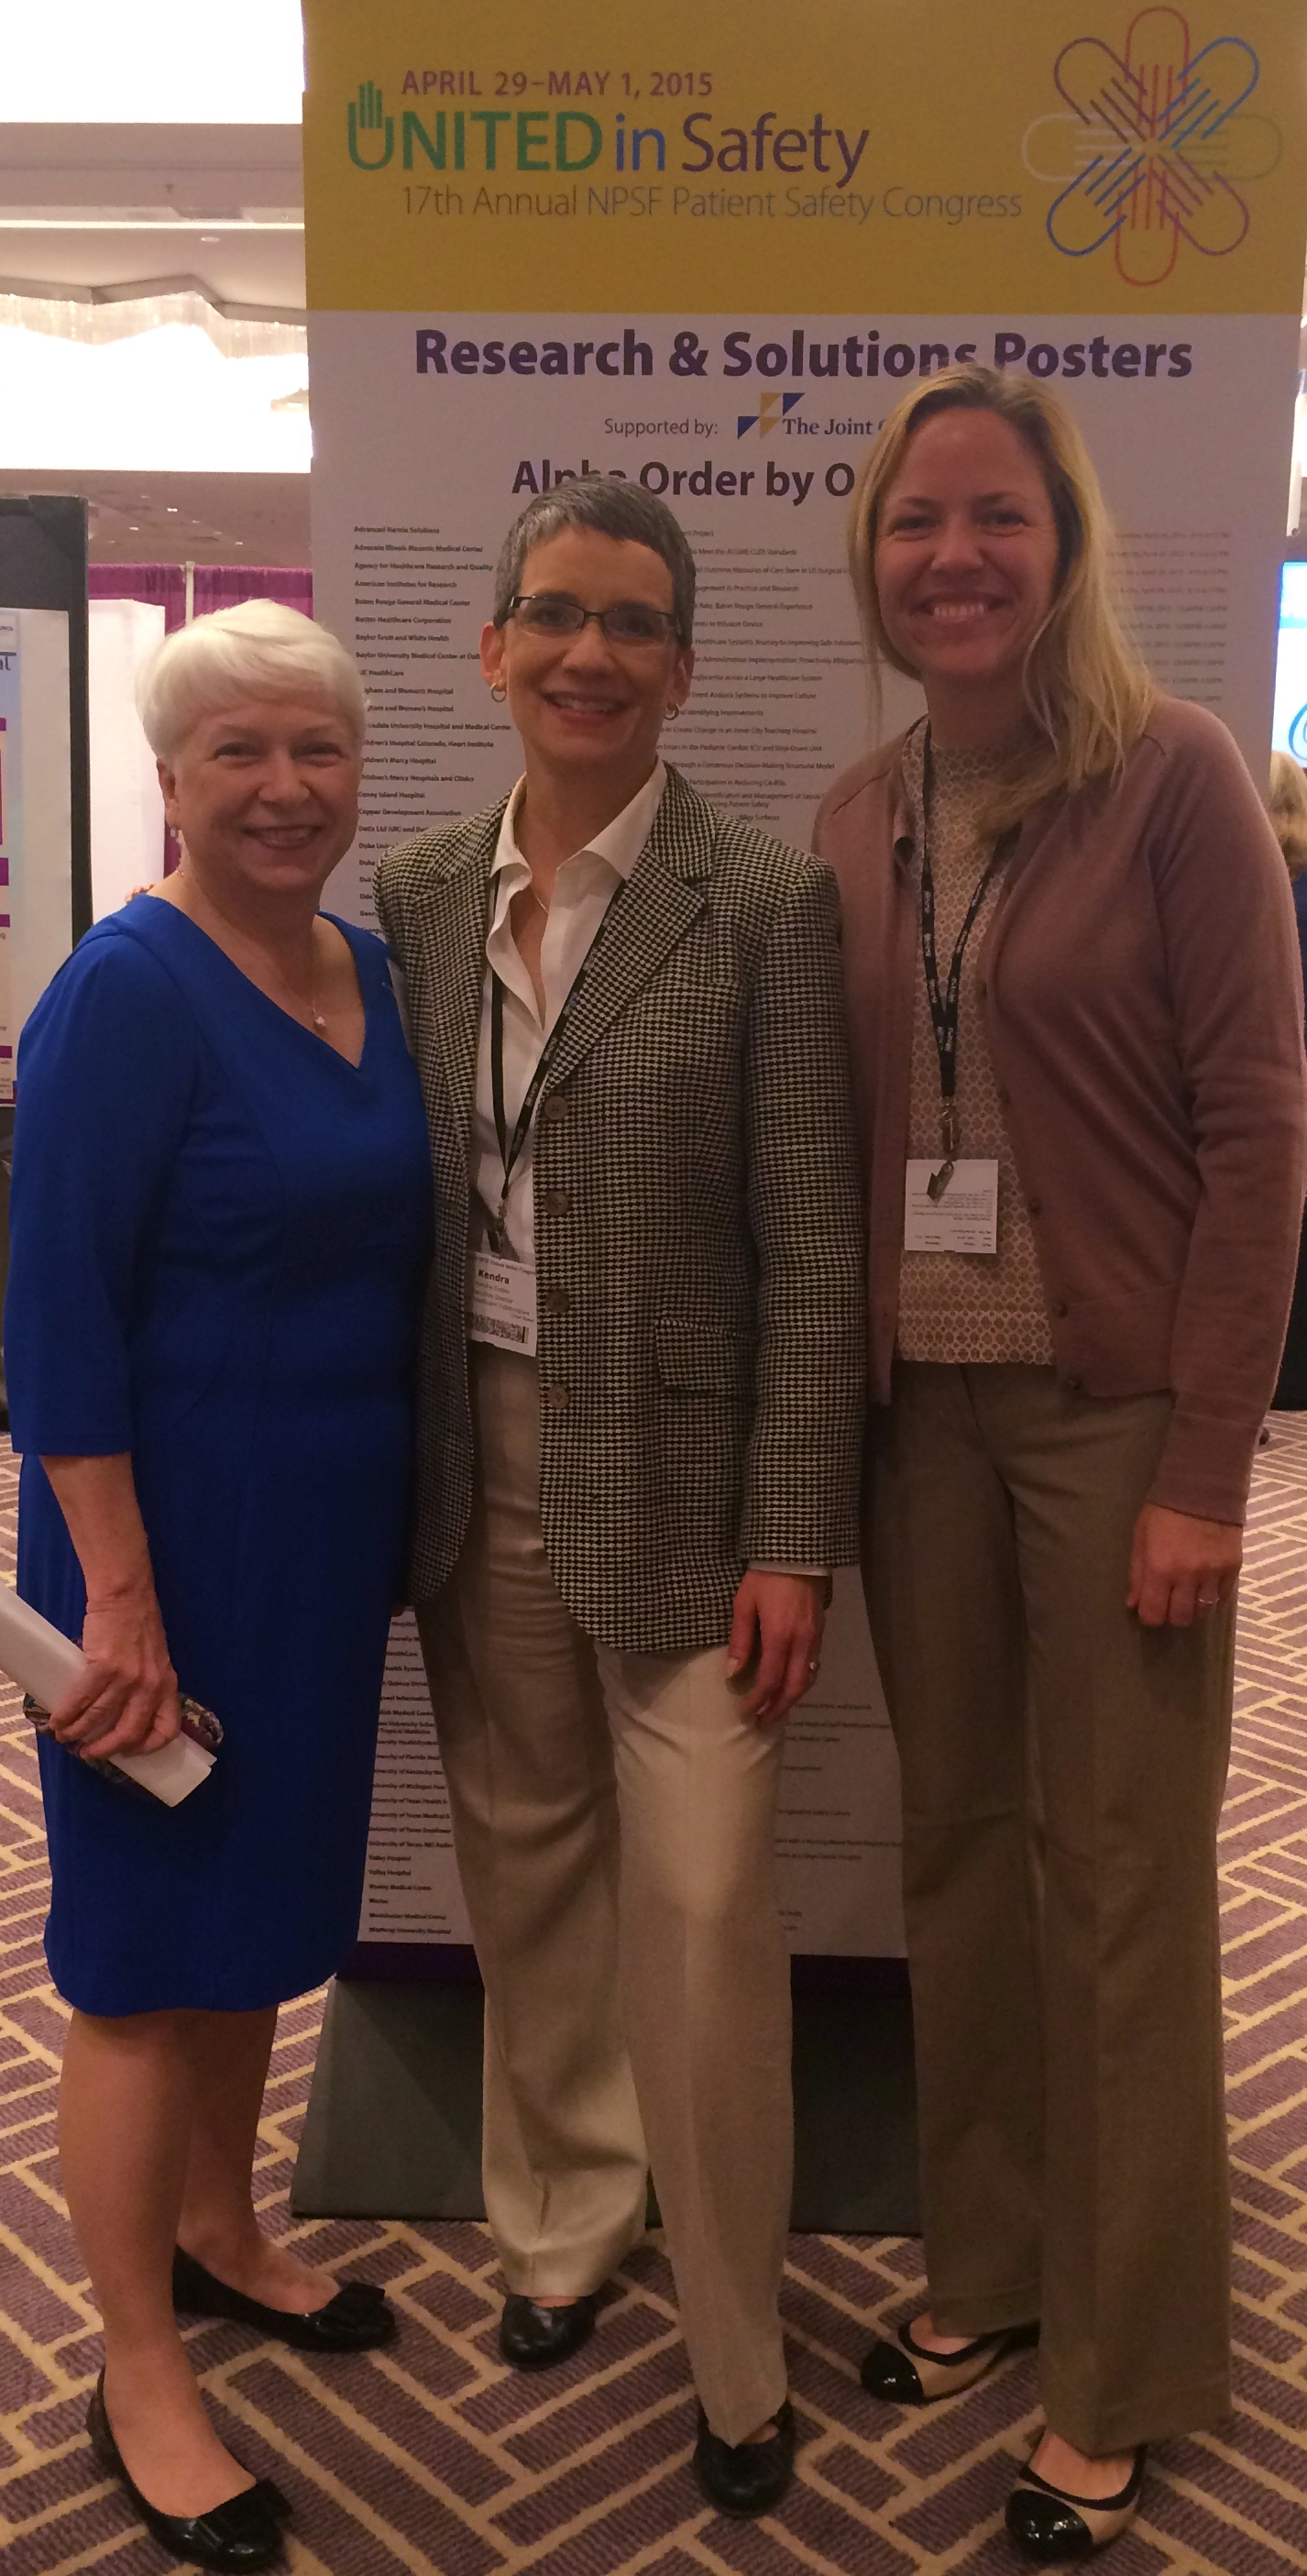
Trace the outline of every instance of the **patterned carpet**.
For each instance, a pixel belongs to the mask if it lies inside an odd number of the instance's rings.
[[[652,2242],[628,2264],[589,2349],[542,2385],[504,2372],[495,2359],[496,2274],[489,2242],[479,2227],[291,2221],[285,2199],[309,2081],[320,2002],[309,1999],[284,2013],[267,2102],[257,2186],[268,2225],[311,2246],[315,2260],[387,2281],[404,2317],[401,2343],[383,2356],[311,2363],[226,2325],[196,2328],[190,2350],[225,2436],[256,2470],[273,2472],[295,2504],[294,2576],[391,2576],[435,2569],[443,2576],[611,2576],[620,2569],[662,2576],[906,2576],[924,2568],[996,2576],[1016,2563],[999,2528],[1000,2505],[1035,2420],[1033,2365],[1025,2358],[926,2419],[871,2407],[855,2381],[870,2319],[909,2314],[920,2282],[918,2247],[902,2240],[794,2239],[784,2298],[803,2441],[802,2474],[776,2520],[760,2526],[725,2523],[700,2506],[686,2468],[694,2415],[665,2262]],[[1301,2576],[1307,2556],[1307,1418],[1281,1417],[1259,1464],[1242,1622],[1237,1749],[1224,1828],[1230,2101],[1237,2171],[1237,2412],[1222,2437],[1169,2444],[1155,2458],[1139,2523],[1111,2555],[1112,2576]],[[43,1976],[43,1842],[31,1747],[10,1700],[0,1734],[0,2131],[0,2576],[68,2576],[87,2567],[148,2576],[172,2563],[141,2531],[90,2455],[81,2426],[98,2355],[97,2324],[59,2201],[53,2111],[63,2015]],[[12,1479],[0,1491],[0,1532],[12,1563]]]

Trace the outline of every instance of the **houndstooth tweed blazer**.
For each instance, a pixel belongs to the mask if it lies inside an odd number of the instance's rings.
[[[726,1640],[734,1593],[748,1562],[832,1565],[854,1560],[864,1367],[862,1226],[852,1129],[833,879],[826,866],[717,811],[672,770],[651,833],[566,1022],[537,1109],[534,1174],[544,1538],[560,1592],[587,1634],[612,1647],[648,1652],[702,1649]],[[431,1598],[451,1571],[468,1521],[474,1473],[465,1334],[465,1262],[471,1204],[467,1152],[482,1002],[491,872],[505,802],[466,821],[407,841],[382,860],[376,893],[381,924],[403,971],[431,1133],[439,1234],[422,1348],[412,1598]]]

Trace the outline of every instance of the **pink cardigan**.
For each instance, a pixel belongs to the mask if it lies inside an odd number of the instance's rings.
[[[1250,776],[1224,725],[1194,705],[1160,698],[1119,779],[1095,784],[1026,819],[974,967],[994,1069],[1034,1233],[1059,1378],[1100,1399],[1170,1389],[1175,1408],[1150,1500],[1228,1523],[1242,1520],[1257,1434],[1275,1382],[1295,1270],[1307,1164],[1302,975],[1287,871]],[[871,1393],[889,1399],[901,1252],[914,976],[920,972],[912,832],[895,741],[843,774],[821,803],[814,848],[834,865],[842,896],[844,970],[868,1205]]]

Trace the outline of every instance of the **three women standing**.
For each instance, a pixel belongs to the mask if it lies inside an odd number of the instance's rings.
[[[904,1776],[905,1891],[915,2007],[929,2310],[863,2365],[873,2394],[916,2404],[968,2385],[1015,2343],[1040,2337],[1046,2431],[1008,2503],[1009,2531],[1037,2559],[1068,2557],[1112,2538],[1133,2516],[1148,2441],[1214,2424],[1227,2411],[1229,2251],[1214,1841],[1229,1748],[1234,1595],[1251,1459],[1279,1357],[1303,1200],[1304,1076],[1297,950],[1285,871],[1251,779],[1219,722],[1153,691],[1109,604],[1106,522],[1090,462],[1067,414],[1036,384],[962,366],[923,385],[886,423],[860,479],[853,567],[872,656],[922,681],[928,717],[843,777],[823,802],[815,842],[840,879],[855,1085],[868,1191],[873,1417],[865,1497],[865,1584]]]
[[[1213,1843],[1227,1757],[1240,1520],[1293,1275],[1304,1170],[1301,1004],[1288,885],[1251,781],[1216,720],[1154,693],[1111,612],[1103,510],[1079,437],[1040,387],[965,367],[929,381],[886,424],[861,482],[853,560],[873,653],[923,681],[928,718],[837,783],[817,827],[844,897],[844,967],[868,1195],[874,1388],[864,1524],[869,1608],[904,1768],[906,1893],[918,2035],[929,2310],[863,2366],[873,2394],[916,2404],[964,2387],[1038,2329],[1047,2429],[1007,2508],[1013,2537],[1045,2561],[1107,2542],[1132,2518],[1149,2440],[1213,2424],[1228,2408],[1228,2244]],[[383,2335],[256,2236],[247,2177],[274,2006],[330,1970],[356,1921],[373,1717],[405,1489],[408,1349],[428,1221],[429,1178],[416,1089],[376,945],[314,916],[322,881],[352,836],[361,708],[338,664],[245,609],[169,649],[151,719],[187,859],[166,906],[146,897],[87,938],[39,1008],[24,1045],[9,1338],[24,1481],[22,1589],[87,1644],[93,1674],[43,1752],[56,1878],[51,1965],[75,2012],[65,2089],[64,2182],[106,2322],[107,2380],[94,2432],[163,2536],[222,2567],[263,2565],[277,2546],[278,2499],[252,2488],[207,2428],[170,2318],[174,2242],[192,2295],[326,2339]],[[190,1807],[155,1816],[70,1757],[165,1742],[178,1723],[172,1658],[229,1727],[217,1770]],[[566,650],[613,615],[568,573]]]

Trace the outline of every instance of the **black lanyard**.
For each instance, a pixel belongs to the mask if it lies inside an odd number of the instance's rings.
[[[541,1051],[520,1108],[511,1138],[508,1133],[504,1083],[504,986],[497,972],[491,968],[491,1077],[494,1120],[503,1169],[503,1182],[498,1212],[491,1225],[491,1248],[501,1257],[508,1257],[507,1208],[512,1177],[528,1138],[541,1091],[554,1060],[569,1015],[575,1003],[588,970],[623,890],[623,880],[614,892]]]
[[[931,751],[927,737],[923,769],[923,800],[925,811],[921,881],[921,942],[924,974],[940,1070],[941,1106],[941,1144],[946,1163],[927,1186],[932,1199],[941,1196],[953,1174],[953,1160],[961,1140],[956,1100],[958,1019],[961,978],[967,945],[990,886],[1011,845],[1011,833],[999,838],[973,892],[954,950],[946,984],[941,991],[935,935],[935,896],[929,849],[931,782]]]

